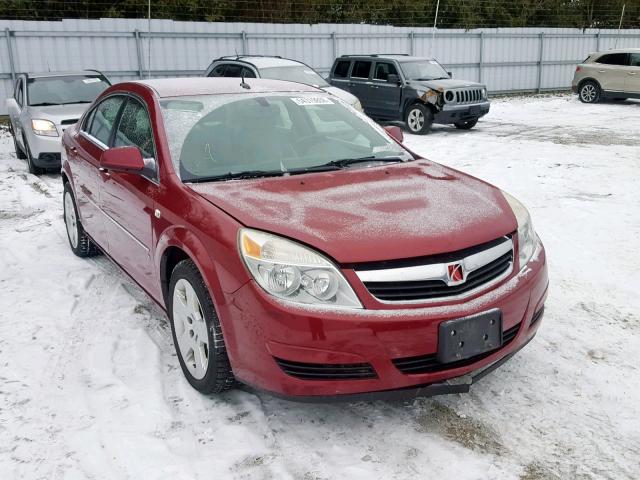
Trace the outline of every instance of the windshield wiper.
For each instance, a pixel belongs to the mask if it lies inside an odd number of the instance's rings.
[[[86,100],[78,100],[76,101],[66,102],[59,104],[62,105],[75,104],[79,104],[92,103],[92,101]]]
[[[252,170],[254,171],[233,172],[229,172],[219,175],[202,177],[198,177],[184,181],[190,183],[198,183],[230,180],[235,179],[246,179],[266,177],[283,176],[286,172],[279,170]]]
[[[343,168],[349,165],[358,163],[371,162],[402,162],[403,160],[398,157],[383,157],[367,156],[365,157],[353,158],[349,158],[334,160],[327,163],[319,166],[320,167],[329,167],[333,166]]]
[[[62,105],[61,103],[43,102],[39,103],[31,104],[28,106],[49,106]]]

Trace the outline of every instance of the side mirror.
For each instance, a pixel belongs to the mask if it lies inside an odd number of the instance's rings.
[[[399,143],[402,143],[404,139],[403,134],[403,133],[400,127],[396,126],[385,126],[384,129],[388,135]]]
[[[396,74],[388,74],[387,78],[387,82],[393,84],[399,84],[400,80],[398,75]]]
[[[453,78],[453,76],[452,72],[451,73],[450,71],[446,73],[448,74],[450,78]]]
[[[111,148],[103,152],[100,159],[100,168],[106,170],[111,170],[116,172],[137,173],[143,170],[144,166],[144,161],[141,152],[137,147],[129,146]]]

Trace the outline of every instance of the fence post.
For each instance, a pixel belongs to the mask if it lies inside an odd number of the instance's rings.
[[[136,45],[138,64],[139,78],[143,80],[144,73],[143,75],[143,70],[144,62],[142,50],[142,44],[139,30],[135,28],[134,34]]]
[[[6,27],[5,32],[6,44],[8,52],[10,70],[11,72],[11,76],[13,84],[12,87],[15,85],[16,74],[15,67],[13,52],[11,40],[11,31]]]
[[[542,72],[543,68],[544,48],[544,32],[539,33],[539,56],[538,69],[537,92],[541,94],[542,88]]]
[[[596,51],[600,52],[600,31],[598,31],[598,33],[596,35]]]
[[[246,55],[248,53],[247,50],[247,33],[244,31],[241,32],[242,51],[243,55]]]
[[[480,40],[479,49],[479,83],[483,83],[483,76],[484,54],[484,32],[482,31],[479,35]]]
[[[337,58],[337,44],[336,33],[335,31],[331,33],[332,49],[333,59]]]
[[[409,35],[410,49],[410,55],[412,55],[412,57],[415,53],[415,35],[414,31],[410,31]]]

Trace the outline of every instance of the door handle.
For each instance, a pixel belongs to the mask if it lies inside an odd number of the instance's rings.
[[[636,75],[636,72],[628,72],[629,75]]]
[[[68,149],[73,153],[77,153],[77,148],[73,146]]]
[[[605,73],[607,71],[605,70],[600,70],[597,72],[601,73]]]

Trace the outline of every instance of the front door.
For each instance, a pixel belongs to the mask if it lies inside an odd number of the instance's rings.
[[[106,219],[106,226],[109,248],[109,255],[145,289],[153,294],[156,285],[153,266],[153,244],[152,223],[154,215],[154,199],[158,190],[156,160],[156,154],[149,114],[141,100],[129,96],[119,118],[110,146],[116,147],[125,146],[133,146],[139,148],[145,161],[145,169],[139,174],[108,171],[101,171],[102,182],[101,186],[100,205]]]
[[[376,117],[397,119],[400,106],[401,88],[396,81],[388,82],[388,75],[395,75],[399,78],[398,72],[394,64],[389,62],[376,62],[373,73],[372,82],[370,86],[370,97],[371,111]]]
[[[83,227],[86,231],[101,248],[108,252],[109,248],[106,230],[105,218],[100,205],[100,196],[102,185],[104,181],[100,171],[100,158],[103,151],[107,149],[114,125],[126,97],[116,95],[107,98],[98,104],[86,117],[83,124],[74,138],[76,147],[67,151],[68,159],[72,166],[73,178],[76,196],[76,201]]]
[[[625,84],[625,91],[631,93],[640,94],[640,53],[630,53],[630,66],[627,71],[627,74]]]
[[[371,94],[370,87],[372,83],[370,79],[370,74],[372,62],[368,60],[356,60],[353,65],[349,85],[349,91],[360,100],[360,101],[366,114],[374,114],[371,105]]]

